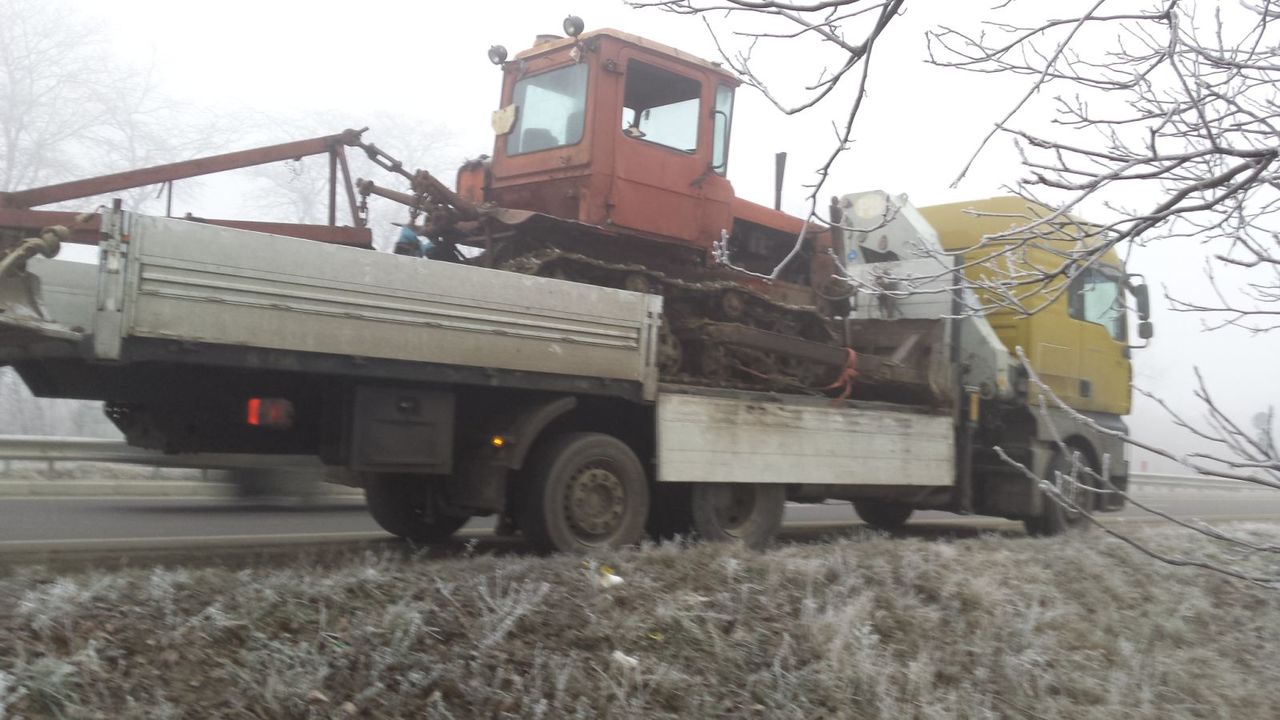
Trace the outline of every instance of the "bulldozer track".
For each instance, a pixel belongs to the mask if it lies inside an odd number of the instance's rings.
[[[712,340],[705,331],[710,326],[734,326],[796,337],[798,342],[819,343],[840,348],[828,321],[815,308],[782,303],[761,292],[731,281],[719,280],[696,281],[677,277],[639,264],[611,262],[549,246],[505,261],[497,269],[576,282],[663,295],[665,316],[659,366],[664,381],[703,384],[732,389],[804,391],[819,393],[839,372],[830,365],[803,360],[782,351],[765,351]]]

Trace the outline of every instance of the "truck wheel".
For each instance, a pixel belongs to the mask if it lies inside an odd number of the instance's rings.
[[[1047,495],[1044,499],[1042,512],[1039,516],[1025,518],[1023,522],[1027,533],[1033,536],[1051,536],[1069,532],[1077,532],[1089,529],[1091,524],[1082,513],[1070,510]],[[1066,497],[1077,506],[1091,513],[1097,498],[1096,494],[1074,486],[1074,493],[1065,492]],[[1070,476],[1072,466],[1070,457],[1059,450],[1055,452],[1049,464],[1048,473],[1050,479],[1055,477],[1054,472]]]
[[[763,548],[773,541],[782,525],[786,497],[785,490],[781,485],[748,483],[695,483],[691,489],[690,506],[693,531],[705,540],[738,542],[755,549]]]
[[[372,518],[387,532],[409,541],[421,543],[433,543],[445,541],[469,521],[470,517],[441,514],[434,509],[434,487],[424,478],[410,475],[380,474],[369,479],[365,487],[367,505]]]
[[[630,448],[618,439],[599,433],[572,433],[559,438],[538,451],[520,501],[520,527],[532,545],[544,551],[583,552],[599,548],[618,547],[637,543],[643,535],[649,508],[649,489],[643,466]]]
[[[866,499],[852,501],[855,512],[862,521],[874,528],[887,531],[895,531],[902,528],[913,513],[913,508],[903,503],[884,500]]]

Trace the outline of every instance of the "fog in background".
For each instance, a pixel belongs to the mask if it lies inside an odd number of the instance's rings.
[[[701,20],[653,11],[636,11],[612,0],[446,3],[247,2],[242,0],[198,4],[140,0],[68,1],[39,4],[95,31],[68,41],[89,41],[118,62],[119,71],[94,80],[103,94],[126,96],[144,78],[150,101],[136,106],[155,139],[172,141],[170,160],[370,126],[366,138],[408,163],[429,169],[449,182],[461,160],[493,151],[489,115],[498,105],[501,75],[484,57],[490,44],[504,44],[512,54],[531,45],[538,33],[560,33],[560,20],[570,12],[584,17],[588,30],[611,26],[714,60],[717,50]],[[870,95],[855,128],[856,142],[835,168],[824,192],[832,195],[876,188],[907,194],[917,206],[1000,195],[1023,172],[1013,148],[996,140],[956,189],[949,187],[981,139],[1031,80],[969,74],[927,65],[924,30],[942,24],[972,29],[988,16],[993,2],[958,1],[914,5],[882,35],[871,68]],[[1135,384],[1164,397],[1174,407],[1198,418],[1200,412],[1192,398],[1193,366],[1199,366],[1223,407],[1244,420],[1280,400],[1274,369],[1280,356],[1280,333],[1256,335],[1233,327],[1205,333],[1200,317],[1169,312],[1160,289],[1165,285],[1181,297],[1209,296],[1202,272],[1204,249],[1193,241],[1164,241],[1129,253],[1129,271],[1144,273],[1152,287],[1156,336],[1149,348],[1134,351]],[[843,107],[822,105],[800,116],[784,116],[752,89],[740,89],[735,108],[728,174],[740,196],[765,204],[772,202],[774,152],[790,154],[783,210],[803,215],[807,184],[829,151]],[[324,216],[326,161],[318,159],[176,183],[173,214],[318,222]],[[48,411],[15,400],[16,382],[0,378],[0,432],[49,432]],[[1182,450],[1194,447],[1150,402],[1136,395],[1130,424],[1137,438]],[[56,168],[46,182],[137,167],[142,156],[136,152],[95,155],[94,165]],[[754,62],[770,69],[766,80],[796,83],[813,65],[761,47]],[[402,210],[384,205],[373,209],[372,227],[381,244],[389,240]],[[84,410],[68,410],[66,420],[77,434],[101,431]],[[1138,455],[1135,470],[1178,471],[1172,463]],[[154,187],[132,198],[150,212],[164,212]],[[31,415],[28,423],[11,410],[16,406]],[[75,115],[74,103],[58,110]]]

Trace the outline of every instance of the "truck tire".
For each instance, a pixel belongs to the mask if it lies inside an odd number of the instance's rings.
[[[855,512],[862,521],[873,528],[886,531],[893,531],[900,530],[906,523],[913,513],[913,508],[905,503],[886,500],[870,499],[852,501]]]
[[[626,444],[611,436],[598,433],[571,433],[556,439],[537,451],[519,499],[519,525],[529,542],[541,551],[580,552],[631,545],[640,541],[644,533],[650,502],[648,482],[642,465],[634,453]]]
[[[1082,532],[1092,527],[1091,523],[1080,513],[1069,510],[1053,499],[1046,495],[1043,500],[1043,509],[1039,516],[1024,518],[1024,527],[1029,535],[1042,537],[1058,535],[1068,532]],[[1071,458],[1059,450],[1054,453],[1048,467],[1048,477],[1053,480],[1055,472],[1069,475],[1071,471]],[[1076,505],[1089,512],[1093,510],[1097,497],[1095,493],[1079,490],[1076,497],[1072,498]]]
[[[749,483],[693,483],[690,495],[690,510],[693,531],[700,538],[711,541],[737,542],[754,549],[761,549],[772,543],[781,527],[785,508],[786,492],[782,485]]]
[[[435,490],[427,480],[418,476],[394,474],[379,474],[366,481],[365,492],[368,510],[380,527],[395,536],[417,543],[438,543],[446,540],[471,519],[465,516],[445,515],[433,510],[432,494]]]

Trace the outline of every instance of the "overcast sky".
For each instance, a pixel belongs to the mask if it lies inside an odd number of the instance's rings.
[[[151,66],[166,92],[214,112],[295,118],[308,113],[344,119],[343,125],[363,125],[379,113],[393,113],[451,130],[457,158],[402,158],[435,168],[492,150],[489,115],[497,106],[501,74],[484,57],[490,44],[503,44],[513,53],[530,45],[537,33],[558,33],[562,17],[571,12],[584,18],[587,28],[615,27],[715,60],[717,52],[701,20],[654,11],[636,11],[615,0],[503,0],[460,2],[311,2],[225,0],[215,3],[182,3],[166,0],[77,1],[73,6],[103,22],[116,52],[135,63]],[[946,2],[908,3],[908,14],[894,21],[882,39],[873,61],[871,94],[855,132],[856,142],[827,183],[826,195],[876,188],[909,195],[917,206],[998,195],[1021,172],[1010,146],[998,143],[986,152],[958,189],[949,187],[982,136],[1007,109],[1027,80],[967,74],[926,64],[923,31],[939,23],[973,29],[996,1],[950,0]],[[1274,368],[1280,358],[1280,332],[1257,338],[1230,330],[1202,336],[1197,319],[1168,312],[1157,298],[1156,337],[1150,349],[1135,352],[1137,383],[1163,391],[1186,408],[1193,363],[1202,366],[1229,407],[1243,414],[1280,400]],[[729,174],[739,195],[764,204],[771,202],[775,151],[791,154],[784,209],[803,213],[806,183],[829,149],[842,106],[819,107],[802,116],[784,117],[754,91],[742,89],[736,103]],[[1198,261],[1204,251],[1189,242],[1182,246],[1167,245],[1136,252],[1129,269],[1145,273],[1157,292],[1162,283],[1194,295],[1204,291]],[[759,54],[785,98],[800,99],[796,84],[815,79],[813,58],[794,51]],[[398,141],[373,126],[368,138],[394,152]],[[1165,425],[1144,409],[1133,420],[1140,430]],[[175,207],[175,211],[218,216],[219,208]],[[218,197],[201,197],[191,201],[226,202]]]

